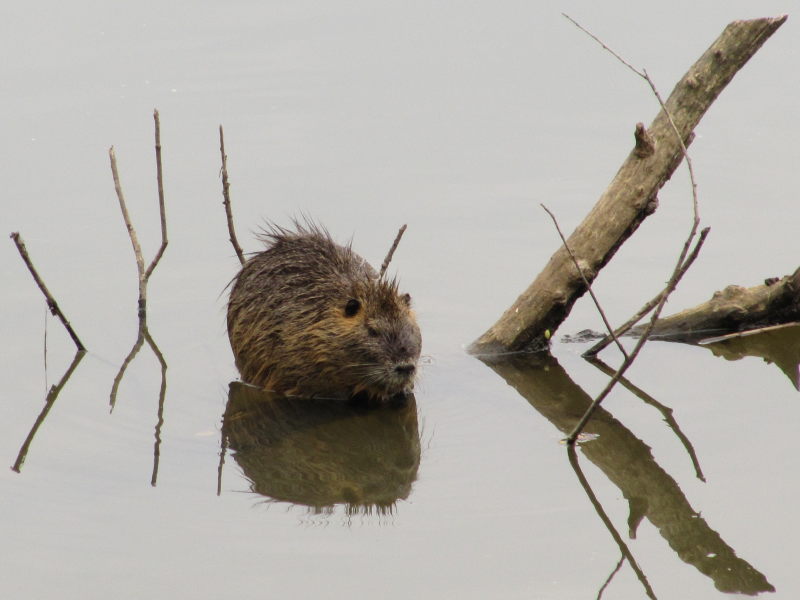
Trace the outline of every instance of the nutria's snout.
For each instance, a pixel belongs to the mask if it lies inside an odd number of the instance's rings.
[[[413,377],[416,369],[416,365],[412,363],[406,363],[395,366],[395,372],[402,377]]]
[[[399,292],[397,282],[379,277],[373,268],[349,247],[336,244],[325,230],[312,224],[298,225],[295,231],[274,227],[263,235],[267,248],[247,261],[234,281],[228,307],[228,331],[237,366],[244,381],[279,393],[308,396],[344,396],[384,400],[412,392],[421,348],[421,335],[412,310],[410,296]]]

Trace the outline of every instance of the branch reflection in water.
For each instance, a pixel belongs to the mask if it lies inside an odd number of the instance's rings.
[[[45,404],[42,410],[38,416],[20,449],[14,465],[11,467],[13,471],[20,473],[31,444],[39,428],[43,424],[60,393],[87,352],[82,349],[78,349],[75,354],[71,363],[58,383],[51,387],[45,399]]]
[[[629,504],[629,534],[632,539],[641,520],[647,518],[682,560],[713,580],[715,587],[722,592],[753,594],[775,590],[764,575],[740,558],[690,505],[676,481],[656,463],[648,446],[601,406],[588,423],[585,432],[597,438],[580,446],[581,451],[620,491]],[[566,435],[570,432],[592,402],[592,398],[570,379],[555,357],[545,353],[479,357],[496,372],[540,413]]]
[[[788,377],[795,389],[800,390],[800,323],[789,323],[712,338],[705,339],[699,342],[701,346],[706,347],[716,356],[722,357],[730,361],[736,361],[748,356],[762,358],[767,364],[774,364]]]
[[[161,430],[164,421],[163,416],[166,392],[166,372],[168,366],[159,348],[151,335],[147,326],[145,314],[140,312],[137,338],[131,350],[122,363],[118,372],[114,379],[110,396],[110,409],[113,413],[116,402],[119,386],[129,365],[138,353],[145,340],[160,364],[161,378],[156,424],[154,430],[154,450],[153,467],[151,477],[151,484],[154,488],[157,484],[157,480],[160,457],[161,435]]]
[[[571,444],[567,446],[569,461],[580,483],[601,520],[606,527],[622,553],[622,557],[626,560],[634,571],[637,577],[642,584],[648,597],[654,600],[657,599],[645,575],[635,560],[629,549],[616,529],[597,498],[582,471],[578,459],[575,446]],[[609,578],[603,585],[598,593],[599,598],[602,594],[603,590],[607,587],[609,582],[618,571],[621,565],[621,561],[617,567]]]
[[[640,388],[629,381],[626,377],[622,376],[619,383],[647,404],[657,409],[662,415],[664,420],[681,442],[686,450],[692,462],[697,478],[705,482],[706,480],[701,468],[693,446],[691,442],[683,432],[673,416],[673,410],[659,402],[653,397]],[[595,356],[589,356],[584,359],[610,377],[613,377],[615,370]]]
[[[221,488],[221,471],[225,449],[230,448],[237,463],[250,483],[250,490],[274,502],[284,502],[308,507],[313,514],[331,513],[336,505],[345,505],[347,514],[391,514],[398,500],[408,499],[417,475],[420,459],[420,441],[415,398],[411,395],[403,403],[375,408],[364,408],[340,401],[279,396],[239,382],[232,382],[222,425],[222,448],[218,484]]]
[[[154,110],[156,171],[161,229],[161,243],[148,267],[145,270],[142,252],[135,229],[130,219],[124,194],[120,180],[115,152],[113,146],[109,150],[110,165],[116,193],[121,211],[132,246],[136,262],[138,275],[138,329],[137,338],[131,350],[122,363],[112,385],[110,396],[110,409],[113,413],[116,402],[118,390],[127,368],[146,341],[159,362],[161,369],[161,383],[155,433],[153,468],[151,478],[151,486],[156,487],[160,457],[161,429],[163,422],[163,413],[166,390],[166,374],[167,364],[160,350],[149,332],[146,319],[147,311],[147,287],[150,277],[164,254],[168,243],[163,182],[162,149],[160,133],[160,122],[158,110]]]

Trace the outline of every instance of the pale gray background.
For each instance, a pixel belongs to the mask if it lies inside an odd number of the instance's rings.
[[[732,19],[791,13],[796,2],[322,2],[47,2],[0,7],[3,193],[0,232],[21,231],[37,266],[91,350],[38,434],[22,474],[0,469],[0,596],[11,598],[275,597],[308,598],[592,598],[617,561],[617,551],[567,466],[559,433],[490,371],[462,350],[494,321],[545,263],[559,241],[539,203],[546,203],[570,231],[596,200],[631,147],[634,123],[653,119],[658,107],[645,85],[559,15],[567,11],[638,66],[647,68],[664,94]],[[412,496],[387,517],[312,516],[300,507],[261,504],[230,459],[219,499],[215,494],[219,423],[234,370],[224,328],[225,285],[237,271],[221,208],[217,124],[224,123],[236,218],[244,248],[257,250],[252,234],[266,218],[282,223],[299,214],[311,215],[378,264],[402,222],[410,226],[392,266],[416,302],[427,359],[417,392],[423,436],[423,459]],[[701,349],[653,344],[630,376],[670,407],[698,450],[709,483],[697,482],[683,451],[655,413],[621,390],[606,406],[645,441],[713,528],[777,588],[776,599],[799,596],[796,562],[798,396],[778,370],[755,360],[728,363]],[[799,163],[800,36],[794,15],[733,81],[702,122],[692,149],[700,185],[702,218],[713,230],[700,259],[668,306],[676,311],[731,283],[750,285],[798,266],[796,171]],[[2,266],[0,457],[11,465],[46,392],[72,358],[70,343],[55,320],[48,320],[48,371],[41,364],[46,308],[9,239],[0,252]],[[107,149],[115,145],[132,216],[149,260],[158,243],[151,111],[161,110],[170,247],[150,283],[150,327],[170,364],[159,487],[149,487],[158,379],[157,364],[146,349],[128,371],[114,415],[108,415],[107,396],[116,369],[135,338],[136,270],[110,179]],[[665,281],[690,220],[689,185],[682,169],[661,195],[661,206],[602,274],[596,289],[613,321],[625,319]],[[710,580],[679,560],[651,525],[644,523],[631,547],[660,598],[718,598]],[[577,357],[582,348],[555,343],[554,351],[576,381],[596,393],[606,380]],[[617,526],[624,530],[628,506],[600,473],[585,467]],[[622,569],[604,598],[639,598],[642,591],[629,569]],[[582,300],[559,334],[601,325],[590,304]]]

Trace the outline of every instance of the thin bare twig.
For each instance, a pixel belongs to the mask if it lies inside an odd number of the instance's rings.
[[[668,119],[671,126],[681,147],[682,153],[686,161],[692,188],[693,204],[695,224],[699,223],[699,207],[697,195],[697,186],[692,162],[686,147],[685,142],[654,83],[645,69],[639,70],[634,67],[597,37],[581,25],[575,20],[565,13],[562,13],[562,15],[599,44],[622,64],[647,82],[663,111]],[[690,243],[693,236],[691,236],[689,242]]]
[[[162,153],[159,112],[154,109],[156,168],[162,242],[150,265],[145,271],[141,247],[129,215],[119,176],[116,157],[113,146],[109,150],[111,169],[118,201],[134,252],[137,268],[139,288],[138,309],[138,327],[137,338],[131,350],[122,363],[118,372],[114,379],[110,395],[110,410],[113,411],[119,386],[129,365],[141,348],[146,339],[162,366],[162,391],[165,392],[166,381],[165,376],[166,362],[150,336],[146,322],[147,286],[149,278],[160,260],[168,244],[163,182]],[[155,481],[157,470],[157,454],[156,454],[153,479]],[[163,396],[159,404],[159,411],[163,411]]]
[[[399,230],[394,241],[381,266],[379,274],[379,279],[383,277],[392,259],[394,252],[395,252],[404,233],[407,228],[407,224],[403,224]]]
[[[154,110],[155,134],[155,145],[157,176],[157,184],[159,200],[159,206],[162,242],[156,254],[147,269],[144,275],[145,281],[147,281],[163,255],[168,244],[163,182],[162,155],[162,149],[160,135],[160,122],[158,110]]]
[[[671,293],[676,287],[679,277],[679,271],[677,267],[666,286],[647,326],[628,357],[621,365],[605,387],[592,403],[566,440],[569,445],[573,445],[577,438],[596,409],[609,393],[631,365],[646,342]]]
[[[635,359],[641,349],[647,341],[668,298],[683,275],[682,268],[686,261],[700,224],[698,195],[697,186],[692,163],[687,150],[684,140],[654,83],[645,70],[639,71],[595,36],[570,17],[564,14],[566,18],[597,42],[623,64],[645,80],[658,101],[664,114],[666,115],[679,143],[682,154],[687,163],[692,192],[693,219],[689,234],[682,248],[671,276],[663,291],[655,308],[650,321],[630,354],[623,362],[602,392],[597,397],[568,437],[567,441],[569,445],[573,445],[578,436],[596,408],[610,392]],[[701,236],[692,254],[699,252],[699,248],[704,240],[705,236]]]
[[[109,150],[109,155],[113,179],[118,200],[127,231],[134,251],[137,268],[138,278],[139,298],[138,302],[139,306],[139,314],[142,315],[146,313],[146,284],[144,262],[141,249],[135,229],[131,222],[126,203],[119,176],[115,152],[113,146]]]
[[[233,246],[239,260],[242,265],[246,262],[243,251],[238,242],[233,221],[229,190],[230,186],[227,168],[227,156],[225,152],[223,126],[220,124],[219,129],[221,164],[221,172],[223,188],[223,203],[226,215],[230,241]]]
[[[634,67],[608,46],[600,39],[571,17],[565,13],[562,13],[563,16],[579,29],[599,44],[605,50],[614,56],[620,62],[639,76],[643,76],[641,72]]]
[[[568,244],[566,239],[561,230],[558,222],[555,216],[544,204],[540,203],[540,205],[551,218],[560,238],[574,265],[581,277],[605,325],[607,330],[625,359],[628,357],[627,353],[617,337],[603,309],[592,288],[591,284],[577,260]]]
[[[627,321],[613,332],[618,337],[623,335],[628,331],[654,308],[659,303],[664,293],[663,288],[655,297],[650,300],[635,314]],[[711,228],[707,227],[700,231],[700,236],[692,252],[682,264],[678,274],[678,282],[683,277],[697,257],[702,246]],[[612,337],[607,335],[581,355],[587,359],[596,356],[597,353],[606,347],[613,341]]]
[[[10,237],[14,242],[23,261],[40,289],[45,297],[48,308],[53,315],[59,318],[79,351],[86,351],[85,347],[78,337],[71,325],[61,310],[58,304],[39,275],[32,262],[28,253],[24,242],[18,232],[11,232]]]

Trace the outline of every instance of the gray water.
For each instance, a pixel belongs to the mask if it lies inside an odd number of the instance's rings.
[[[794,2],[631,3],[615,2],[308,2],[7,3],[2,14],[3,190],[2,231],[20,231],[41,274],[89,349],[36,431],[20,471],[0,473],[0,595],[4,598],[361,598],[595,598],[618,564],[622,540],[639,573],[625,561],[601,597],[716,598],[775,589],[772,598],[800,597],[797,560],[800,397],[788,373],[762,359],[718,356],[707,348],[652,342],[627,375],[662,411],[621,387],[608,398],[576,460],[593,492],[587,494],[561,443],[563,428],[608,378],[579,357],[586,344],[564,344],[560,335],[602,326],[587,298],[580,301],[553,341],[554,363],[487,366],[463,350],[511,304],[559,245],[543,202],[570,231],[590,208],[631,148],[634,124],[654,118],[658,108],[647,87],[560,15],[567,11],[637,66],[646,67],[664,94],[731,20],[792,12]],[[401,223],[409,226],[391,267],[414,300],[424,338],[424,362],[413,411],[406,415],[320,417],[334,455],[341,430],[382,432],[379,457],[400,457],[404,469],[373,508],[278,486],[259,487],[239,438],[226,447],[220,476],[221,436],[230,383],[237,378],[224,327],[226,287],[239,265],[227,238],[221,202],[217,126],[224,124],[236,222],[245,251],[258,250],[253,234],[268,219],[285,225],[293,216],[309,214],[378,265]],[[702,222],[713,229],[701,256],[668,305],[669,313],[696,304],[728,284],[754,285],[798,267],[796,192],[800,39],[793,15],[713,104],[691,149],[699,180]],[[3,277],[0,454],[10,467],[43,408],[47,392],[68,368],[75,352],[9,241],[0,253]],[[597,279],[596,290],[613,322],[625,320],[666,281],[691,218],[689,182],[682,168],[660,194],[660,206]],[[128,369],[110,413],[109,398],[114,377],[136,338],[136,269],[112,184],[106,151],[114,144],[132,218],[149,261],[159,244],[151,114],[160,110],[170,244],[149,285],[148,327],[167,363],[166,390],[160,412],[161,366],[145,346]],[[292,467],[317,436],[290,420],[304,435],[287,454],[268,447],[253,460]],[[348,476],[390,481],[380,460]],[[777,342],[785,351],[798,345],[790,334]],[[620,357],[610,348],[603,359],[616,365]],[[617,533],[611,534],[590,496]]]

